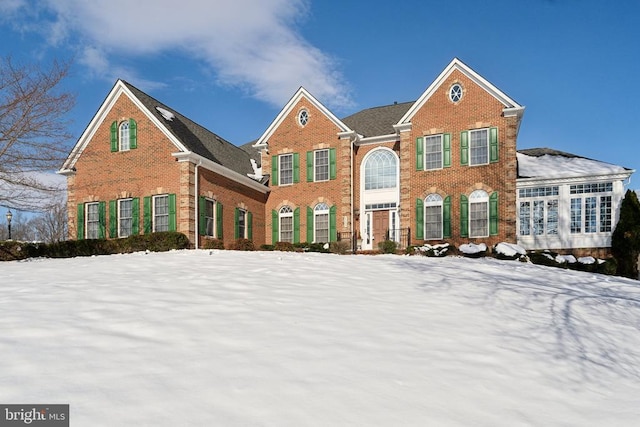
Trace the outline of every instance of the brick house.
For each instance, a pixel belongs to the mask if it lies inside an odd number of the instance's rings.
[[[516,139],[524,108],[457,59],[454,59],[416,101],[368,109],[340,120],[302,87],[298,90],[254,146],[262,151],[262,170],[271,171],[270,194],[266,204],[267,241],[320,241],[317,236],[330,236],[330,240],[355,234],[360,250],[377,249],[377,243],[387,239],[396,240],[402,244],[444,240],[458,244],[474,241],[492,244],[502,241],[515,241],[515,202],[517,172]]]
[[[633,171],[618,167],[593,177],[588,170],[553,182],[567,184],[566,195],[553,202],[553,194],[543,195],[544,202],[528,198],[541,196],[539,188],[556,186],[544,180],[549,174],[532,159],[551,153],[544,149],[516,151],[518,133],[524,108],[458,59],[453,59],[416,101],[371,108],[341,119],[301,86],[257,140],[238,148],[122,80],[117,82],[79,140],[59,172],[68,177],[69,228],[71,238],[117,237],[171,229],[185,233],[196,248],[212,237],[222,239],[227,247],[237,237],[251,238],[256,246],[278,242],[325,242],[344,240],[361,250],[375,250],[383,240],[395,240],[401,245],[448,242],[455,244],[517,242],[528,249],[550,248],[561,249],[607,247],[615,224],[624,182]],[[610,193],[584,196],[580,210],[569,185],[579,185],[582,192],[599,189],[590,184],[604,182]],[[574,226],[553,226],[558,211],[572,220]],[[592,213],[604,231],[580,236],[593,228]],[[534,234],[540,230],[541,221],[545,221],[546,240]]]
[[[186,234],[197,248],[206,238],[220,238],[227,246],[238,236],[264,242],[264,206],[269,189],[263,183],[249,177],[254,171],[248,152],[228,142],[126,82],[118,80],[68,156],[59,173],[67,176],[68,190],[69,237],[73,239],[126,237],[130,235],[160,231],[178,231]]]

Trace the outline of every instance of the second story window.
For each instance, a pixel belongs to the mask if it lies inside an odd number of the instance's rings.
[[[137,148],[137,123],[133,118],[119,122],[115,121],[111,123],[111,152],[126,151]]]

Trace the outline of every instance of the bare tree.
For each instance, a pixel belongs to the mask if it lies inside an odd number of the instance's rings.
[[[75,96],[61,89],[61,84],[68,75],[70,64],[53,62],[49,68],[44,68],[40,64],[24,65],[14,63],[10,57],[0,58],[0,204],[12,208],[36,211],[47,210],[51,196],[61,192],[60,184],[47,179],[47,173],[57,169],[68,152],[72,135],[68,132],[69,121],[65,117],[75,104]]]
[[[67,213],[66,200],[60,198],[44,212],[32,218],[29,222],[27,226],[31,229],[34,236],[33,240],[49,243],[59,242],[65,240],[67,236]]]

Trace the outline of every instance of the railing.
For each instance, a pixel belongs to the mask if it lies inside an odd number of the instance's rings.
[[[357,248],[357,233],[347,232],[338,232],[337,235],[337,240],[340,241],[349,241],[350,243],[350,247],[352,252],[356,252]]]
[[[395,241],[399,244],[397,245],[398,249],[404,249],[411,245],[411,231],[410,226],[406,228],[394,229],[387,230],[385,234],[385,240],[391,240]]]

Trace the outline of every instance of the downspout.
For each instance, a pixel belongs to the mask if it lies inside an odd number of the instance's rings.
[[[199,249],[199,167],[203,161],[199,160],[195,165],[194,172],[194,181],[195,179],[194,185],[195,211],[195,215],[194,222],[195,226],[194,230],[195,250]]]

